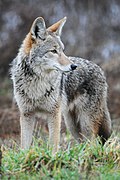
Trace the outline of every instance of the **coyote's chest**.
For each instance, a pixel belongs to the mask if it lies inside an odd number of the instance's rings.
[[[40,78],[32,77],[32,79],[24,77],[20,80],[19,79],[18,84],[16,80],[16,85],[15,96],[18,103],[18,106],[23,109],[31,110],[35,109],[38,110],[47,111],[45,110],[51,111],[52,107],[59,101],[60,83],[60,78],[59,80],[58,76],[53,76],[52,79],[49,75],[49,77],[46,78],[45,76],[44,78],[38,77]]]
[[[47,81],[43,80],[45,81],[43,81],[37,80],[39,81],[34,81],[29,84],[29,86],[24,88],[26,92],[26,94],[28,97],[30,99],[34,101],[35,101],[35,103],[43,104],[47,102],[46,101],[50,99],[53,95],[56,87],[55,87],[56,85],[55,84],[51,84]]]

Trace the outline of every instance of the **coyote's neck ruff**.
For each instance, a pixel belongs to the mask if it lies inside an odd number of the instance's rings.
[[[32,139],[32,134],[34,126],[35,118],[36,113],[40,113],[40,116],[48,120],[49,132],[49,139],[50,143],[53,147],[53,153],[55,153],[58,149],[59,142],[60,138],[60,134],[61,118],[63,116],[65,121],[68,128],[72,134],[79,142],[83,139],[83,135],[86,129],[88,129],[96,135],[101,136],[103,143],[110,136],[111,132],[111,122],[107,106],[107,85],[106,80],[102,71],[98,66],[91,62],[83,59],[72,57],[70,58],[65,55],[63,51],[64,50],[64,46],[60,38],[63,26],[67,18],[64,18],[53,25],[47,29],[46,28],[43,18],[37,18],[33,23],[33,24],[21,47],[17,56],[14,60],[12,65],[11,72],[13,81],[14,91],[14,95],[20,111],[21,137],[21,148],[27,148],[30,146]]]

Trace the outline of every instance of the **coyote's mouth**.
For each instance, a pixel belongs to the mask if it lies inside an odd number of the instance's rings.
[[[54,65],[54,66],[56,69],[57,70],[63,73],[66,73],[71,71],[71,68],[67,69],[68,68],[64,69],[64,70]]]

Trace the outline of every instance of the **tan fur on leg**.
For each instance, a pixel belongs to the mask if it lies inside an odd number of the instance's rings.
[[[20,119],[21,131],[21,147],[22,149],[26,149],[30,147],[32,140],[32,135],[34,127],[35,120],[34,116],[27,116],[21,115]]]
[[[61,112],[60,108],[57,108],[55,111],[55,113],[52,118],[48,123],[49,127],[49,140],[50,146],[54,147],[53,148],[52,151],[54,155],[57,151],[58,151],[60,139],[60,135],[61,121]]]

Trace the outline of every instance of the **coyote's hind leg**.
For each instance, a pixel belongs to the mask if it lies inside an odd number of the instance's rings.
[[[110,116],[108,110],[107,110],[103,112],[103,116],[98,120],[96,120],[96,122],[94,124],[93,131],[96,137],[97,135],[100,136],[101,140],[103,144],[104,146],[104,144],[109,137],[110,137],[111,133],[111,121]]]

